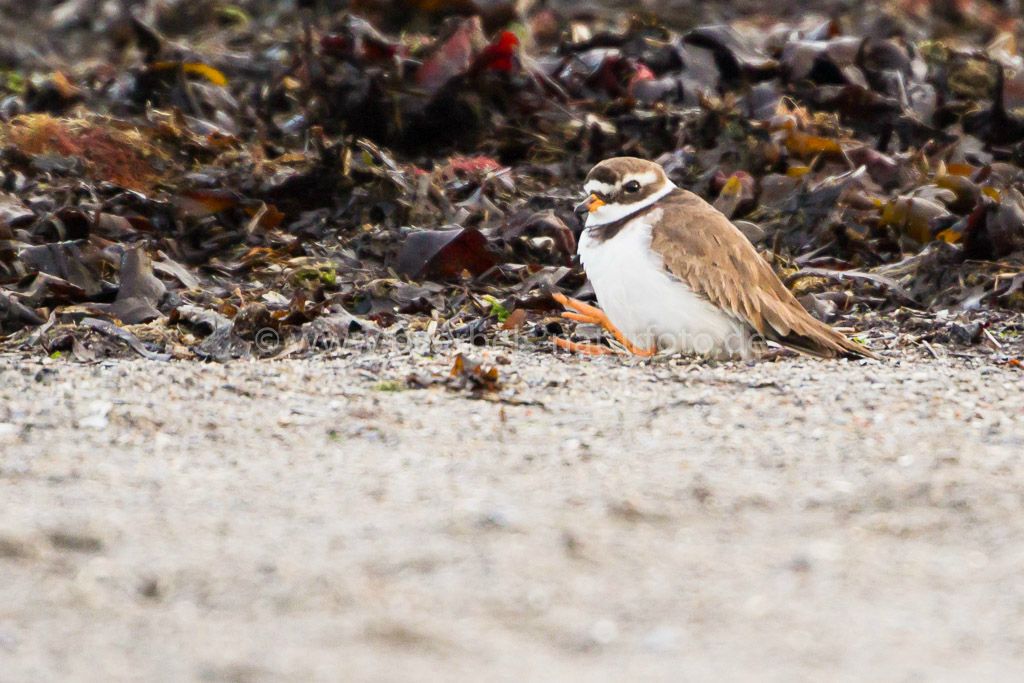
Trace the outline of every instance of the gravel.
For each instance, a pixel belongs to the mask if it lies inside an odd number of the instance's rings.
[[[959,358],[938,347],[932,356],[859,363],[787,359],[769,363],[697,365],[675,360],[647,363],[492,350],[502,387],[476,395],[443,382],[452,357],[416,358],[405,355],[214,364],[113,361],[93,365],[0,356],[0,681],[146,681],[671,680],[686,679],[879,681],[993,679],[1024,668],[1024,391],[1024,371],[983,358]],[[411,371],[438,381],[427,389],[405,389]]]

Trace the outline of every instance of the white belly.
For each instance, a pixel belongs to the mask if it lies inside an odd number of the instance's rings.
[[[753,354],[752,336],[749,326],[695,294],[685,284],[667,272],[660,257],[651,250],[651,225],[661,218],[661,210],[654,210],[630,222],[609,240],[601,242],[591,237],[588,230],[581,236],[578,251],[601,307],[615,326],[635,344],[644,348],[655,346],[661,351],[686,353],[716,358],[750,358]]]

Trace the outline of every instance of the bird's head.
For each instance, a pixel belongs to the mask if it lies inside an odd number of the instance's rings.
[[[668,178],[660,165],[643,159],[632,157],[616,157],[601,162],[594,166],[588,174],[584,186],[587,198],[576,207],[575,213],[585,220],[587,228],[608,224],[625,218],[648,206],[673,190],[675,186]]]

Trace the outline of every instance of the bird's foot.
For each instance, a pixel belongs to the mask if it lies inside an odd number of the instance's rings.
[[[558,337],[554,337],[553,342],[556,347],[563,350],[574,353],[579,353],[585,355],[608,355],[618,353],[612,347],[593,344],[581,343]]]
[[[614,336],[617,341],[630,353],[644,357],[654,356],[657,349],[653,346],[649,349],[645,349],[634,344],[614,325],[602,310],[589,304],[556,292],[551,295],[558,303],[569,310],[562,313],[562,317],[581,323],[599,325]],[[589,344],[576,343],[563,339],[557,338],[553,341],[557,347],[565,350],[593,355],[604,355],[617,352],[611,348]]]

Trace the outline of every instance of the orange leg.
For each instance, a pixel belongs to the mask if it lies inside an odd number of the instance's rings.
[[[597,324],[612,334],[618,342],[632,354],[645,357],[653,356],[656,352],[656,348],[644,349],[635,345],[614,325],[602,310],[581,301],[567,297],[560,293],[552,293],[553,298],[564,307],[571,310],[561,313],[564,318],[587,324]],[[580,344],[561,339],[555,339],[555,345],[566,350],[595,355],[601,355],[613,352],[606,347],[587,344]]]
[[[556,337],[552,339],[556,347],[560,348],[567,351],[587,355],[605,355],[614,354],[617,352],[610,347],[583,343],[573,342],[567,339]]]

